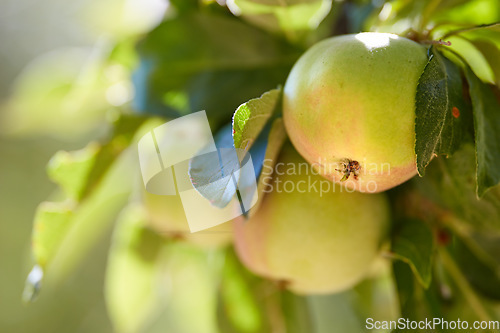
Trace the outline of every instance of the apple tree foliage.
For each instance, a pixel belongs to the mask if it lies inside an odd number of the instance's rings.
[[[109,314],[118,332],[170,331],[175,332],[363,332],[366,317],[387,321],[398,316],[418,320],[435,317],[451,320],[500,320],[500,16],[499,0],[428,0],[416,1],[240,0],[226,1],[171,0],[163,22],[145,35],[116,42],[92,73],[99,78],[111,65],[124,67],[134,86],[134,100],[111,109],[99,121],[106,133],[97,135],[82,150],[57,152],[46,169],[50,178],[60,186],[59,200],[40,204],[34,220],[32,249],[35,267],[27,280],[24,299],[32,302],[45,284],[56,285],[69,275],[101,237],[113,229],[105,287]],[[175,239],[165,239],[146,227],[147,216],[137,199],[139,177],[136,143],[145,132],[170,119],[205,109],[217,140],[233,142],[235,147],[251,151],[256,172],[273,164],[287,135],[281,117],[281,88],[293,64],[310,45],[330,36],[363,31],[392,32],[419,42],[428,47],[428,60],[416,90],[415,151],[419,176],[389,191],[393,209],[392,247],[383,255],[392,259],[392,265],[383,275],[368,279],[349,291],[329,296],[297,296],[246,271],[230,247],[204,250]],[[87,101],[102,95],[107,87],[100,81],[72,102],[96,109],[79,111],[105,114],[101,103],[97,108]],[[202,194],[209,199],[218,198],[222,189],[212,189]],[[74,92],[59,91],[61,98],[75,98]],[[258,179],[258,191],[263,191],[262,177]]]

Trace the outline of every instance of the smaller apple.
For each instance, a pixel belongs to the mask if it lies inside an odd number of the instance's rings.
[[[369,273],[371,266],[379,256],[380,249],[386,238],[389,224],[389,206],[385,193],[365,194],[344,188],[318,175],[291,145],[286,145],[282,152],[274,170],[275,175],[268,189],[273,189],[264,196],[258,211],[247,221],[235,221],[235,248],[242,262],[256,274],[284,282],[291,290],[302,294],[339,292],[348,289],[362,280]],[[329,184],[329,191],[321,192],[320,188],[325,189]]]

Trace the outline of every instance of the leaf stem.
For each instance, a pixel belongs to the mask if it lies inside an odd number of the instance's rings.
[[[439,255],[444,266],[447,271],[460,289],[473,310],[481,321],[491,321],[492,318],[485,308],[465,277],[457,266],[448,252],[443,246],[439,250]]]

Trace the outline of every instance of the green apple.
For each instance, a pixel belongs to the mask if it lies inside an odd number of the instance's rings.
[[[371,194],[360,193],[340,186],[318,175],[290,144],[284,148],[274,171],[276,175],[268,184],[268,190],[258,211],[247,221],[235,221],[235,248],[242,262],[255,273],[282,282],[296,293],[309,294],[338,292],[351,287],[367,276],[373,263],[376,262],[387,235],[389,223],[389,206],[385,193]],[[330,191],[321,192],[319,188],[329,184]],[[315,185],[317,190],[311,190],[310,185]]]
[[[148,215],[148,221],[152,229],[166,237],[182,239],[197,245],[204,247],[212,247],[223,246],[231,242],[233,238],[233,232],[232,221],[226,222],[208,229],[192,233],[190,231],[188,223],[181,200],[179,195],[166,196],[153,194],[144,190],[142,200]]]
[[[297,61],[289,75],[284,88],[283,109],[284,122],[292,142],[301,155],[318,169],[322,175],[349,188],[364,192],[380,192],[401,184],[416,174],[416,159],[414,150],[415,136],[415,97],[418,80],[427,62],[426,49],[418,43],[396,35],[384,33],[360,33],[329,38],[313,46]]]

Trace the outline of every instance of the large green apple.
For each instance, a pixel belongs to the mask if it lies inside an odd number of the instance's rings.
[[[418,80],[427,62],[426,49],[418,43],[396,35],[384,33],[360,33],[335,37],[322,41],[310,48],[295,64],[284,86],[283,112],[285,125],[293,144],[303,157],[317,168],[324,177],[361,192],[380,192],[401,184],[416,174],[414,145],[415,141],[415,97]]]
[[[282,151],[275,173],[279,172],[269,184],[268,189],[273,190],[265,194],[259,210],[247,221],[235,221],[235,247],[240,258],[247,267],[259,275],[284,282],[293,291],[306,294],[339,292],[353,286],[367,275],[372,265],[377,259],[387,234],[389,223],[389,207],[385,194],[366,194],[346,189],[318,175],[290,144]],[[320,186],[325,190],[327,184],[331,189],[325,193],[320,191]]]

